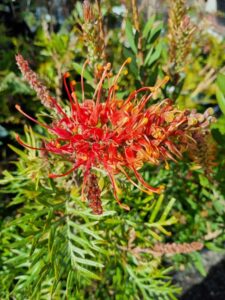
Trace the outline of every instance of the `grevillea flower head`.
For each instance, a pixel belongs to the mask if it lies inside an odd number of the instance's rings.
[[[106,64],[103,69],[101,77],[91,99],[85,99],[84,81],[81,75],[82,99],[78,102],[74,81],[68,82],[69,73],[64,74],[64,83],[70,103],[70,111],[66,112],[52,97],[48,96],[48,102],[42,101],[45,106],[53,108],[58,112],[51,125],[39,124],[45,127],[52,136],[51,140],[45,140],[43,150],[58,155],[72,163],[72,168],[64,174],[49,174],[50,178],[65,176],[81,168],[83,175],[82,194],[87,196],[94,213],[100,214],[102,210],[100,199],[100,194],[95,173],[96,169],[101,169],[106,172],[112,185],[115,198],[123,208],[130,209],[125,205],[120,203],[118,196],[118,188],[116,180],[116,174],[122,174],[134,185],[147,193],[158,193],[162,192],[162,187],[152,187],[144,180],[139,171],[146,162],[156,166],[163,162],[167,165],[167,161],[180,159],[190,143],[194,143],[191,133],[199,129],[200,123],[204,123],[204,117],[195,119],[193,113],[186,111],[181,111],[174,107],[171,101],[167,99],[149,106],[149,102],[154,94],[158,91],[161,86],[167,82],[168,78],[162,80],[153,87],[143,87],[130,93],[126,99],[117,99],[118,79],[125,65],[129,63],[131,59],[127,59],[124,63],[115,77],[111,78],[111,64]],[[26,80],[39,92],[33,80],[32,72],[21,55],[16,55],[17,62]],[[29,116],[17,105],[17,109],[30,119],[37,123],[35,119]],[[21,139],[17,137],[18,141],[23,145],[29,147],[23,143]],[[104,87],[108,81],[108,90]],[[131,172],[137,180],[131,178]],[[41,92],[39,96],[43,101]],[[35,81],[39,80],[35,76]]]

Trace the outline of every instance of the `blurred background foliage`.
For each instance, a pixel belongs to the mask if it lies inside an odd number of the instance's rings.
[[[176,0],[177,5],[181,5],[180,16],[191,15],[191,20],[180,32],[184,44],[172,45],[180,51],[171,53],[173,31],[168,25],[167,9],[172,10],[171,6],[150,16],[140,12],[134,1],[101,1],[101,12],[98,6],[99,0],[94,5],[94,19],[89,22],[83,16],[82,1],[3,1],[0,5],[1,18],[0,35],[0,99],[1,103],[0,134],[2,185],[1,196],[0,295],[2,299],[175,299],[180,289],[171,283],[173,272],[194,264],[202,276],[206,275],[200,253],[154,256],[149,250],[157,243],[188,243],[200,240],[204,245],[204,250],[222,251],[224,247],[225,195],[225,49],[224,36],[213,30],[196,6],[182,6],[184,1]],[[72,178],[62,178],[55,182],[45,176],[55,162],[41,158],[37,151],[21,149],[14,140],[14,132],[23,134],[28,143],[34,146],[39,144],[43,131],[40,127],[32,124],[33,131],[28,125],[29,121],[15,111],[15,104],[20,103],[30,115],[46,114],[35,94],[23,80],[15,63],[15,53],[22,53],[58,101],[66,100],[66,94],[62,84],[62,74],[68,71],[79,84],[82,66],[87,57],[93,62],[84,75],[87,95],[91,96],[95,82],[93,75],[105,61],[111,62],[114,70],[118,70],[125,59],[131,56],[132,60],[119,83],[118,97],[122,97],[143,85],[154,86],[159,78],[169,74],[170,81],[154,101],[169,97],[181,108],[195,109],[200,112],[211,106],[218,120],[211,128],[212,135],[199,144],[200,155],[193,160],[186,156],[182,162],[170,164],[170,168],[145,166],[142,173],[147,182],[153,185],[166,185],[165,193],[160,196],[147,196],[125,182],[123,178],[118,178],[123,188],[119,197],[132,208],[129,213],[122,211],[116,204],[104,179],[98,179],[104,188],[103,199],[104,215],[94,216],[80,198]],[[101,33],[95,27],[99,21],[103,27]],[[182,63],[178,66],[173,64],[180,59]],[[182,54],[183,48],[184,54],[181,59],[174,56]],[[175,18],[179,30],[179,20]],[[188,54],[184,50],[188,46]]]

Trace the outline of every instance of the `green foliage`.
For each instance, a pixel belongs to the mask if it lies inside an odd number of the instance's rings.
[[[220,108],[224,115],[225,113],[225,75],[221,74],[219,74],[217,80],[218,87],[217,92],[217,100]]]
[[[135,31],[128,19],[126,22],[125,32],[129,47],[124,47],[124,52],[125,58],[131,57],[132,61],[129,67],[132,74],[136,76],[136,85],[141,85],[142,81],[147,85],[153,86],[155,83],[157,78],[158,72],[157,66],[159,63],[162,51],[164,44],[163,40],[159,39],[159,37],[163,27],[163,23],[160,21],[155,21],[154,15],[143,27],[143,31],[139,32]]]

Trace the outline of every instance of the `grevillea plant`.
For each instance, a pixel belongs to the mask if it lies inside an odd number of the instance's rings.
[[[49,21],[49,14],[37,20],[37,28],[33,30],[33,19],[38,15],[27,8],[25,15],[23,3],[3,5],[16,16],[19,5],[22,13],[20,20],[29,21],[33,32],[28,36],[21,32],[12,40],[10,23],[10,51],[3,45],[4,58],[1,63],[9,62],[12,66],[13,74],[8,70],[1,71],[0,94],[4,108],[4,102],[10,103],[9,118],[4,121],[6,127],[15,133],[15,127],[8,126],[12,119],[20,124],[32,122],[24,126],[24,132],[18,128],[16,138],[11,134],[10,140],[0,137],[7,147],[8,161],[14,160],[0,178],[1,189],[0,214],[0,299],[109,300],[175,300],[181,289],[171,280],[174,273],[194,263],[201,274],[205,274],[201,262],[201,250],[213,249],[224,246],[224,143],[224,118],[211,127],[218,126],[217,130],[219,149],[213,146],[210,125],[217,108],[208,108],[204,113],[205,107],[214,106],[215,92],[214,76],[224,60],[223,54],[224,44],[215,43],[215,36],[209,48],[206,39],[193,24],[184,0],[170,1],[167,27],[160,14],[149,18],[145,17],[138,1],[78,1],[66,22],[55,24],[53,18]],[[58,10],[69,11],[73,1],[66,1]],[[218,102],[223,104],[224,92],[222,79]],[[27,58],[33,62],[39,76],[30,67]],[[22,72],[22,79],[14,60],[15,52],[17,64]],[[46,87],[39,78],[46,80]],[[5,34],[1,34],[4,45]]]
[[[95,173],[99,169],[105,171],[110,180],[115,198],[122,208],[129,210],[127,205],[121,203],[118,197],[118,188],[115,176],[120,173],[130,182],[142,191],[148,193],[162,193],[163,187],[152,187],[144,180],[139,171],[144,164],[149,163],[153,165],[158,165],[162,162],[168,166],[168,161],[182,159],[182,154],[196,143],[194,137],[207,127],[212,119],[208,111],[204,114],[198,114],[188,110],[182,111],[175,107],[168,98],[155,104],[150,103],[159,90],[170,78],[166,77],[160,81],[153,87],[144,86],[130,93],[126,99],[117,98],[118,80],[125,65],[131,62],[130,57],[125,61],[117,74],[112,78],[111,67],[109,63],[102,67],[101,76],[91,99],[86,98],[85,94],[83,74],[81,77],[82,99],[78,99],[76,92],[76,85],[74,81],[67,82],[70,74],[66,73],[63,78],[70,105],[69,110],[65,110],[50,94],[47,89],[39,80],[37,76],[30,68],[27,61],[19,53],[16,57],[17,63],[24,77],[37,93],[44,106],[54,111],[52,124],[41,123],[24,112],[19,105],[16,105],[17,110],[33,121],[46,129],[51,135],[51,140],[43,140],[42,147],[38,150],[57,155],[71,163],[72,167],[63,174],[52,173],[47,176],[54,178],[65,176],[75,172],[80,169],[83,175],[83,181],[81,190],[82,198],[87,198],[94,213],[101,214],[102,210],[99,188]],[[26,144],[17,136],[18,142],[27,148],[32,147]],[[134,174],[137,181],[133,180],[130,173]],[[83,72],[88,60],[84,63]]]

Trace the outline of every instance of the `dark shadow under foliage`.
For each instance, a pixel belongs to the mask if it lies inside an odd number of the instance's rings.
[[[216,265],[211,268],[206,278],[199,284],[195,285],[183,294],[180,300],[224,300],[225,298],[225,259],[223,259]]]

